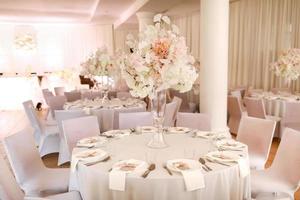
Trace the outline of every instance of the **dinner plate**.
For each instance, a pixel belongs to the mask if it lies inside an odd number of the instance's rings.
[[[99,161],[106,159],[109,155],[108,153],[100,149],[91,149],[83,151],[82,151],[75,154],[75,158],[83,162],[83,163],[87,163]]]
[[[206,156],[208,159],[215,160],[222,162],[236,162],[241,158],[238,155],[230,152],[222,151],[215,151],[213,152],[209,152]]]
[[[126,173],[139,172],[143,172],[148,169],[148,165],[145,161],[133,159],[129,159],[127,160],[123,160],[116,163],[112,166],[112,170],[125,172]]]
[[[82,139],[81,140],[77,142],[77,146],[80,147],[87,147],[96,146],[100,146],[106,143],[107,141],[107,139],[102,137],[96,136],[92,137],[90,137]]]
[[[122,130],[110,130],[103,133],[101,134],[105,136],[106,136],[119,138],[130,135],[131,133],[132,132],[128,129],[124,129]]]
[[[216,134],[210,131],[196,131],[194,136],[197,137],[208,139],[212,139],[212,138],[216,137]]]
[[[169,127],[168,130],[169,133],[173,133],[178,134],[186,133],[190,131],[191,131],[191,129],[186,127]]]
[[[193,170],[201,168],[201,164],[198,161],[189,159],[175,159],[173,160],[168,160],[166,164],[167,168],[172,171],[177,172],[179,172],[189,170]]]
[[[221,140],[216,142],[216,146],[222,148],[231,150],[229,149],[232,149],[233,150],[246,148],[246,145],[240,142],[230,139],[225,139],[227,140]]]

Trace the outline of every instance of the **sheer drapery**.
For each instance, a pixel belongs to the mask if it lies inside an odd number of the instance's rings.
[[[230,3],[230,27],[229,50],[229,86],[234,87],[242,85],[249,85],[266,90],[275,87],[285,87],[285,81],[275,76],[270,70],[269,64],[275,61],[281,52],[289,48],[299,48],[300,21],[299,16],[300,2],[297,0],[241,0]],[[300,89],[300,80],[292,82],[292,87],[295,91]]]
[[[19,24],[0,24],[0,72],[23,73],[28,71],[42,73],[46,71],[55,71],[67,68],[78,68],[81,62],[91,53],[97,48],[105,44],[108,48],[109,52],[113,53],[113,30],[112,25],[100,25],[68,24],[29,24],[35,30],[37,47],[34,51],[17,50],[14,46],[14,41],[15,31]]]

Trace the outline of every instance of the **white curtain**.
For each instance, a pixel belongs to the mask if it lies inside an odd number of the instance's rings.
[[[110,53],[114,52],[113,30],[112,25],[104,25],[62,24],[29,24],[35,32],[37,48],[33,51],[17,50],[14,45],[16,27],[20,26],[16,24],[0,24],[0,72],[16,73],[14,72],[23,73],[27,71],[42,73],[49,71],[57,71],[66,68],[73,68],[78,69],[82,61],[97,48],[106,45]]]
[[[186,38],[186,41],[187,45],[190,49],[191,54],[198,60],[200,59],[200,12],[192,12],[192,13],[172,19],[173,23],[177,25],[180,31],[180,34]]]
[[[126,44],[126,38],[128,34],[130,34],[134,36],[136,39],[138,36],[138,32],[139,32],[138,28],[131,28],[125,29],[125,28],[123,29],[116,29],[114,32],[115,50],[121,50],[127,53],[131,52],[130,51],[129,47]]]
[[[291,48],[299,48],[300,21],[299,17],[300,0],[241,0],[230,3],[230,27],[229,50],[229,86],[234,87],[244,85],[252,86],[266,90],[276,87],[285,87],[285,81],[275,76],[269,69],[269,63],[276,61],[278,55],[284,50]],[[300,82],[296,80],[292,85],[293,90],[299,90]]]

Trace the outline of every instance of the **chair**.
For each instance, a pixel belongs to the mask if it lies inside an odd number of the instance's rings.
[[[54,169],[46,168],[43,163],[39,156],[37,149],[35,148],[34,139],[30,135],[30,134],[24,131],[22,131],[7,137],[3,139],[6,153],[15,176],[18,183],[26,195],[35,196],[43,196],[56,194],[66,192],[68,191],[69,174],[69,170],[65,169]]]
[[[43,156],[52,153],[58,152],[59,148],[59,143],[58,126],[47,126],[46,124],[42,124],[38,118],[38,117],[34,108],[30,106],[30,101],[28,101],[23,103],[24,108],[26,111],[27,116],[30,122],[30,123],[34,130],[34,137],[36,142],[39,146],[39,151],[41,156]]]
[[[282,118],[281,123],[281,133],[283,133],[284,129],[287,127],[291,128],[295,130],[300,131],[300,103],[298,102],[285,102],[285,111]]]
[[[100,134],[100,131],[97,118],[96,116],[85,116],[87,117],[83,117],[65,120],[62,121],[62,127],[65,140],[68,147],[69,152],[69,156],[71,153],[76,144],[79,140],[87,137],[96,136]]]
[[[55,114],[54,111],[57,110],[63,110],[63,108],[64,104],[68,101],[67,100],[65,96],[55,96],[51,97],[48,97],[48,104],[50,108],[52,118],[54,119],[55,118]]]
[[[113,129],[119,129],[119,114],[122,113],[129,113],[142,112],[146,112],[146,108],[144,107],[135,107],[131,108],[127,108],[115,109],[114,112],[113,127]]]
[[[273,94],[277,94],[282,93],[291,94],[291,89],[289,88],[272,88],[271,91]]]
[[[165,111],[165,115],[164,119],[163,126],[171,127],[175,126],[175,123],[178,110],[178,103],[176,102],[170,102],[172,103],[167,103],[166,106]]]
[[[69,153],[68,146],[67,146],[63,132],[62,125],[62,121],[64,120],[82,117],[87,116],[85,112],[81,110],[56,110],[55,113],[56,119],[58,124],[60,141],[59,155],[58,160],[58,164],[59,166],[65,163],[70,161],[71,156]]]
[[[42,89],[42,93],[46,103],[47,103],[48,106],[48,100],[47,102],[48,98],[49,97],[50,97],[54,96],[52,92],[50,91],[48,90],[50,89]]]
[[[251,171],[251,182],[252,196],[254,197],[258,194],[264,192],[269,193],[273,193],[280,192],[289,194],[290,198],[294,200],[294,195],[295,191],[299,188],[300,174],[300,154],[299,156],[300,148],[300,132],[289,128],[285,128],[282,138],[275,157],[271,166],[265,170],[257,171]]]
[[[186,127],[194,129],[196,129],[204,131],[210,131],[211,129],[211,124],[209,115],[201,113],[188,113],[178,112],[177,115],[176,126],[181,127]]]
[[[64,92],[64,94],[67,100],[67,102],[74,102],[74,101],[82,99],[81,98],[81,92],[73,91],[71,92]]]
[[[251,168],[259,170],[264,169],[270,150],[275,129],[277,123],[271,120],[243,116],[241,120],[237,136],[237,140],[248,145],[248,149],[250,164]]]
[[[135,113],[120,113],[119,116],[119,129],[126,129],[135,128],[138,126],[149,126],[153,125],[153,117],[151,112],[137,112]]]
[[[260,98],[251,98],[247,97],[249,98],[245,98],[246,109],[248,114],[248,116],[253,117],[265,119],[269,119],[278,122],[277,127],[281,126],[279,125],[281,118],[274,116],[266,115],[265,106],[262,99]],[[277,129],[276,133],[278,131],[278,127]]]
[[[97,116],[98,122],[100,129],[101,133],[106,131],[114,129],[114,110],[110,109],[106,109],[105,108],[101,109],[95,109],[91,110],[91,114],[95,116]]]
[[[241,105],[238,99],[238,97],[232,96],[228,96],[228,109],[229,117],[228,126],[230,130],[231,133],[236,134],[237,134],[239,127],[240,121],[243,114],[242,111]]]
[[[180,98],[176,96],[174,96],[172,100],[172,102],[176,102],[177,106],[176,110],[176,114],[180,111],[182,103],[183,103],[183,100]]]
[[[72,192],[64,193],[52,196],[48,196],[44,198],[34,197],[25,197],[25,195],[16,181],[14,177],[9,168],[1,156],[0,158],[0,199],[3,200],[24,200],[22,199],[29,200],[77,200],[81,200],[81,197],[79,193],[74,191]]]
[[[116,97],[120,99],[122,99],[133,98],[131,94],[129,93],[131,92],[117,92]]]
[[[63,87],[54,87],[54,91],[56,96],[64,96],[65,88]]]

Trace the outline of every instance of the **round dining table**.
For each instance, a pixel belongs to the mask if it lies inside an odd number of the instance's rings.
[[[130,112],[146,112],[146,103],[139,99],[129,98],[125,99],[113,98],[114,99],[104,101],[100,98],[96,98],[92,100],[87,99],[79,100],[72,102],[67,102],[64,106],[64,110],[83,110],[87,114],[91,115],[95,115],[98,117],[101,131],[102,132],[114,129],[118,129],[119,121],[119,113]]]
[[[83,148],[74,148],[72,157],[71,168],[76,169],[71,171],[70,180],[70,191],[79,191],[84,200],[96,200],[100,199],[111,200],[207,200],[238,200],[251,199],[250,180],[250,173],[242,173],[239,162],[233,162],[226,166],[221,163],[215,162],[205,162],[213,170],[209,171],[202,170],[205,187],[191,191],[187,191],[185,183],[181,174],[174,172],[170,173],[165,167],[167,161],[174,159],[192,159],[197,161],[200,157],[204,158],[208,153],[217,150],[215,143],[218,139],[218,137],[211,139],[196,137],[192,133],[172,133],[166,132],[165,137],[168,147],[163,149],[153,149],[148,147],[147,144],[154,133],[142,133],[139,131],[120,138],[108,138],[108,142],[97,147],[109,154],[110,159],[105,161],[96,163],[92,165],[86,165],[83,163],[74,161],[74,155],[86,150]],[[110,189],[109,180],[109,175],[112,167],[116,162],[128,159],[136,159],[155,164],[155,170],[151,171],[148,176],[144,178],[136,174],[127,174],[126,179],[125,191],[119,191]],[[235,154],[248,163],[248,150],[246,148],[240,151],[230,151]]]

